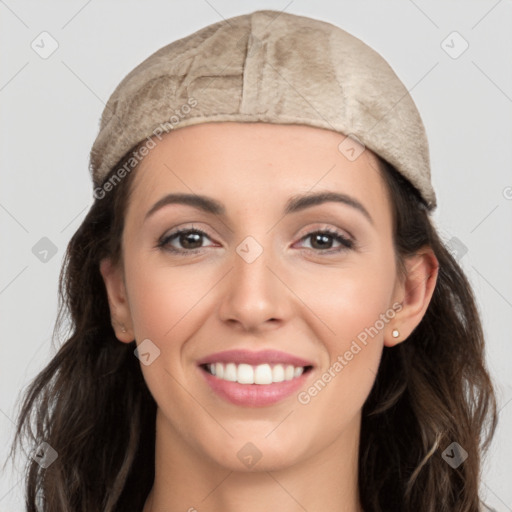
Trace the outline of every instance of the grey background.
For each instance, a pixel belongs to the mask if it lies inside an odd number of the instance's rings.
[[[433,178],[439,204],[434,218],[443,238],[454,248],[473,286],[483,318],[489,368],[498,392],[501,421],[483,470],[482,495],[499,512],[512,511],[512,439],[511,319],[512,315],[512,41],[510,1],[345,1],[341,2],[293,0],[274,1],[190,0],[186,2],[154,1],[28,1],[0,0],[0,173],[0,226],[1,232],[0,303],[1,339],[0,346],[0,463],[4,461],[12,439],[17,400],[22,389],[57,351],[50,340],[57,311],[57,279],[66,245],[92,203],[92,187],[88,172],[88,154],[98,129],[101,112],[114,87],[135,65],[164,45],[218,20],[258,9],[269,8],[314,17],[339,25],[373,47],[386,58],[410,91],[424,120],[430,143]],[[22,512],[22,461],[0,473],[0,512]],[[44,60],[31,46],[32,42],[50,48],[50,38],[39,35],[46,30],[59,45],[56,51]],[[40,253],[49,244],[47,237],[57,253]]]

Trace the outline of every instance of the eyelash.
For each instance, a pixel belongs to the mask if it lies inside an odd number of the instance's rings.
[[[158,242],[156,247],[175,254],[186,254],[188,255],[200,253],[204,248],[190,249],[177,249],[169,245],[170,241],[176,238],[183,233],[194,233],[209,238],[208,234],[201,230],[196,228],[184,228],[177,230],[169,235],[161,238]],[[315,230],[307,234],[299,240],[301,241],[318,234],[325,234],[333,238],[342,245],[341,247],[334,249],[320,250],[310,249],[317,253],[334,254],[353,249],[355,245],[354,242],[337,231],[327,228],[320,230]]]

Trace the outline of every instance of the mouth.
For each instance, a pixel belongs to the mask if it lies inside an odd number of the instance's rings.
[[[297,379],[311,371],[313,367],[312,365],[300,366],[296,366],[289,364],[277,364],[265,363],[256,365],[252,365],[243,363],[239,364],[232,362],[227,363],[218,362],[199,365],[205,372],[219,380],[230,382],[235,382],[242,385],[250,385],[267,386],[273,384],[280,383]]]
[[[308,382],[313,374],[315,365],[310,361],[295,355],[276,350],[269,350],[253,351],[242,349],[234,349],[208,355],[196,362],[201,374],[212,392],[223,400],[239,406],[252,407],[261,407],[271,405],[289,398]]]
[[[261,407],[270,406],[286,400],[297,394],[301,388],[306,388],[314,373],[312,365],[302,366],[263,363],[256,366],[246,364],[224,363],[217,362],[199,365],[198,368],[210,391],[223,400],[237,406],[248,407]]]

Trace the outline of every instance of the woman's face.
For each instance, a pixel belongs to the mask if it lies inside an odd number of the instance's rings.
[[[229,469],[241,471],[257,462],[259,469],[275,469],[293,465],[328,450],[346,450],[358,437],[361,409],[375,381],[383,346],[398,343],[414,326],[400,322],[404,289],[397,275],[393,245],[391,208],[375,155],[366,149],[360,156],[338,145],[346,138],[334,132],[305,126],[237,123],[209,123],[179,129],[163,137],[136,169],[123,232],[124,279],[115,280],[102,263],[114,312],[130,330],[126,342],[137,339],[144,378],[157,404],[160,421],[158,435],[180,442],[181,449]],[[278,351],[283,358],[267,353],[260,359],[244,359],[242,354],[217,355],[228,350],[248,351],[249,356],[265,351]],[[223,361],[224,378],[209,373],[201,363]],[[298,367],[312,365],[310,371],[286,381],[288,364]],[[184,203],[164,199],[170,194],[182,194],[200,201]],[[250,380],[253,372],[261,384],[245,384],[225,379]],[[329,201],[306,200],[327,193],[334,194]],[[390,333],[396,326],[402,333],[397,341]],[[189,231],[176,236],[177,229]]]

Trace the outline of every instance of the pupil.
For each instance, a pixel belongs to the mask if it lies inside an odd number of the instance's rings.
[[[318,234],[314,236],[313,239],[315,242],[319,240],[321,241],[320,244],[320,248],[322,248],[322,242],[325,243],[329,244],[329,243],[330,236],[323,234]]]
[[[192,239],[192,243],[191,241],[192,246],[193,246],[195,241],[196,243],[201,241],[200,240],[202,235],[198,233],[186,233],[181,235],[181,239],[180,242],[182,243],[183,247],[190,248],[196,248],[196,247],[190,247],[189,241]],[[199,243],[199,247],[200,247],[200,243]]]

